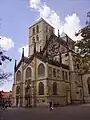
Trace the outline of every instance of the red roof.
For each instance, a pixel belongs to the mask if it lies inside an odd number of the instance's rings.
[[[12,96],[12,92],[5,92],[1,91],[1,93],[3,97],[3,98],[7,98]]]

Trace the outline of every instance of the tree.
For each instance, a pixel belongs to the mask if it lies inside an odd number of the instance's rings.
[[[0,84],[3,84],[6,80],[7,82],[8,78],[12,75],[10,72],[4,72],[3,68],[2,67],[3,64],[7,61],[11,61],[10,57],[9,57],[5,55],[5,51],[0,47]]]
[[[77,33],[76,32],[76,36],[82,35],[80,36],[82,37],[80,41],[79,39],[75,44],[75,45],[77,48],[77,53],[81,55],[79,56],[88,57],[89,59],[90,55],[90,12],[88,12],[87,15],[88,18],[89,16],[89,21],[85,22],[88,24],[86,26]]]

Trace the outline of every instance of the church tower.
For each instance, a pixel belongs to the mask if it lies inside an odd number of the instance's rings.
[[[45,44],[46,40],[48,40],[52,33],[53,31],[54,33],[54,28],[50,25],[42,18],[40,20],[35,23],[35,24],[30,27],[29,28],[29,53],[28,57],[31,57],[29,56],[33,54],[34,44],[35,41],[36,43],[36,51],[40,52],[40,48],[42,50]]]

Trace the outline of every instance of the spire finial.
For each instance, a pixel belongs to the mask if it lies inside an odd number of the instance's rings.
[[[58,31],[58,37],[60,37],[59,30]]]
[[[24,58],[24,48],[22,48],[22,58]]]
[[[16,72],[17,61],[16,59],[15,62],[14,69]]]
[[[88,21],[87,19],[86,23],[87,24],[90,26],[90,10],[87,14]]]

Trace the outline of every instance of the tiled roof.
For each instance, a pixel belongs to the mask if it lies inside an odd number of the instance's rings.
[[[2,94],[3,98],[7,98],[12,96],[12,92],[5,92],[1,91],[0,93]]]

